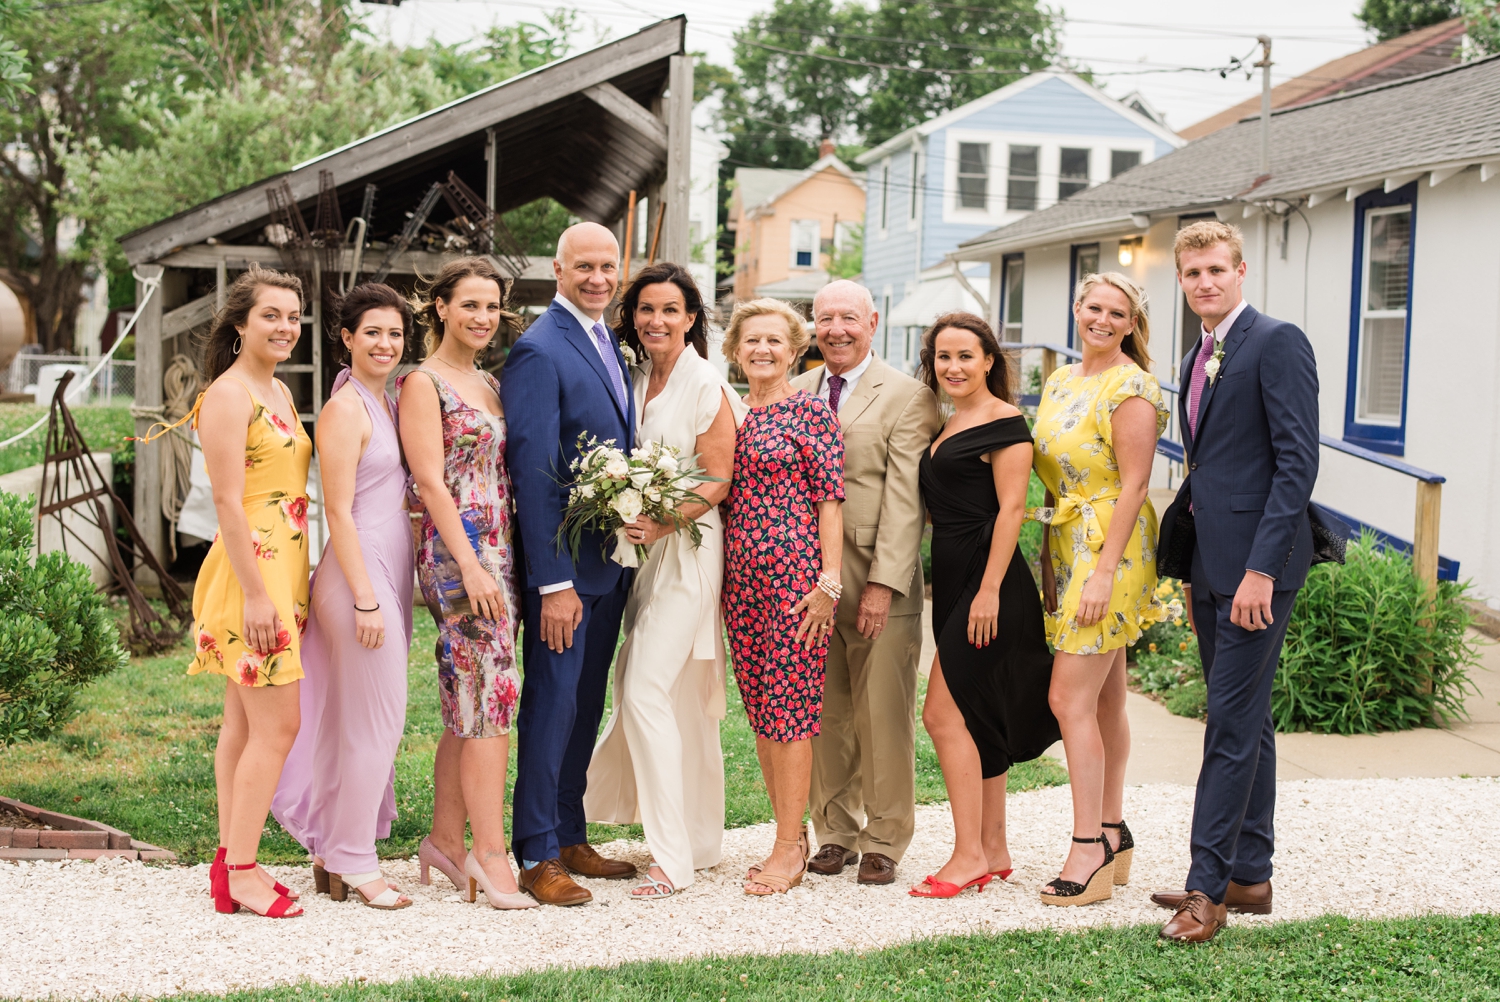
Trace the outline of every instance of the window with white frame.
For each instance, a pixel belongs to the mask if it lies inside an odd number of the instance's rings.
[[[1022,327],[1024,284],[1024,255],[1005,255],[1002,264],[1002,298],[1001,309],[1002,325],[1001,340],[1005,342],[1018,343],[1022,341]]]
[[[1076,148],[1062,147],[1059,152],[1059,168],[1058,201],[1065,200],[1088,188],[1091,150],[1084,148]]]
[[[1011,210],[1029,211],[1037,209],[1040,147],[1011,145],[1008,152],[1007,206]]]
[[[1381,451],[1403,453],[1410,322],[1412,266],[1416,187],[1414,182],[1394,192],[1375,191],[1356,199],[1355,284],[1351,314],[1351,346],[1345,438]]]
[[[821,228],[821,221],[814,219],[800,219],[791,221],[790,267],[807,269],[816,267],[818,263]]]
[[[982,143],[959,143],[958,172],[958,203],[960,208],[987,209],[989,172],[989,145]]]
[[[1139,165],[1143,154],[1138,150],[1111,150],[1111,178]]]

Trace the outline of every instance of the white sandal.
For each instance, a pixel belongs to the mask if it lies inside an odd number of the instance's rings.
[[[335,901],[346,901],[348,888],[353,888],[358,899],[366,906],[382,910],[399,910],[410,906],[413,902],[408,898],[403,900],[403,894],[388,883],[385,889],[373,898],[366,897],[359,887],[378,879],[383,879],[383,874],[379,870],[368,873],[342,875],[328,872],[330,897]]]
[[[663,900],[677,894],[677,889],[668,881],[660,880],[651,876],[650,871],[651,867],[659,865],[652,861],[645,870],[642,881],[633,888],[629,896],[632,900],[653,902]],[[656,893],[642,894],[637,894],[633,892],[647,889],[652,889]]]

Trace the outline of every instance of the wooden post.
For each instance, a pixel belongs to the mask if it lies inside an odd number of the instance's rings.
[[[135,434],[143,437],[151,424],[159,419],[162,402],[162,321],[166,288],[159,288],[141,308],[134,331],[136,342]],[[165,563],[164,524],[161,512],[161,475],[164,444],[159,441],[148,444],[135,443],[133,504],[134,516],[144,545]],[[149,595],[159,595],[161,586],[154,572],[141,561],[134,569],[135,581]],[[166,269],[158,264],[143,264],[136,267],[136,274],[146,279],[159,278],[165,285]],[[136,303],[143,303],[148,285],[138,279],[136,286]]]
[[[1416,509],[1413,542],[1413,563],[1415,573],[1427,586],[1430,597],[1435,597],[1437,585],[1441,496],[1441,484],[1418,481],[1416,488]]]
[[[1041,379],[1044,386],[1047,379],[1058,368],[1058,359],[1057,352],[1053,349],[1045,347],[1042,351],[1042,360]]]
[[[486,172],[486,205],[493,213],[496,205],[498,158],[498,151],[496,142],[495,129],[491,127],[486,129],[486,146],[485,150]]]
[[[226,305],[228,284],[227,269],[227,261],[221,257],[215,264],[215,277],[216,281],[215,294],[215,311],[222,311]]]
[[[621,275],[620,284],[623,289],[628,284],[630,276],[631,261],[635,238],[634,228],[637,214],[637,190],[631,189],[628,196],[625,226],[625,238],[623,242],[623,259],[620,273]]]
[[[667,169],[663,195],[664,210],[661,259],[686,265],[691,253],[689,212],[691,189],[691,163],[693,76],[693,58],[689,55],[669,56],[669,99],[664,110],[668,135]]]

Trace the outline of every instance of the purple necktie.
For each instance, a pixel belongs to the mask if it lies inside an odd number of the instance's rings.
[[[1206,366],[1214,351],[1215,341],[1213,333],[1205,333],[1198,353],[1195,359],[1189,383],[1189,414],[1190,428],[1195,439],[1197,435],[1199,408],[1206,383]]]
[[[836,415],[838,412],[841,394],[846,381],[844,377],[830,374],[828,378],[829,392],[829,403]]]
[[[615,348],[606,327],[600,322],[596,322],[592,330],[605,366],[610,376],[612,386],[617,396],[617,400],[623,412],[628,413],[629,409],[626,396],[622,374],[615,353]]]

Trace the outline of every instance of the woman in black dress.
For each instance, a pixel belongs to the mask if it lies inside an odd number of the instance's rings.
[[[955,828],[955,848],[947,864],[909,891],[918,897],[953,897],[971,885],[981,889],[995,877],[1005,880],[1013,870],[1005,835],[1006,780],[1010,764],[1036,758],[1061,735],[1048,703],[1052,658],[1046,643],[1042,605],[1035,582],[1018,545],[1032,462],[1032,440],[1025,418],[1011,401],[1007,362],[988,323],[971,313],[952,313],[939,318],[923,337],[921,359],[924,380],[935,392],[942,388],[953,402],[954,413],[920,462],[920,484],[932,523],[933,626],[937,649],[923,709],[923,722],[934,743],[950,798]]]

